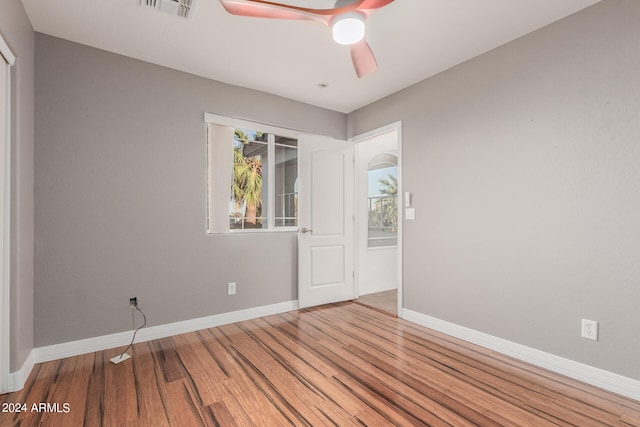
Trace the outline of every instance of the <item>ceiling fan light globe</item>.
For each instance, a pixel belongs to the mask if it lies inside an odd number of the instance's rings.
[[[335,18],[332,24],[332,30],[334,41],[342,45],[351,45],[357,43],[363,39],[365,34],[365,22],[364,17],[356,13],[345,13],[347,14],[340,15]]]

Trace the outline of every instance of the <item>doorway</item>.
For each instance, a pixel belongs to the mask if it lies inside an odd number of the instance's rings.
[[[355,143],[356,219],[356,302],[395,316],[401,316],[401,242],[402,212],[400,200],[401,171],[400,152],[400,127],[398,123],[352,139]]]

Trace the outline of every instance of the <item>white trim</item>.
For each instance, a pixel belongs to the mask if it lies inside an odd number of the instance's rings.
[[[356,143],[379,136],[385,134],[395,131],[401,132],[402,126],[402,121],[397,121],[381,127],[352,137],[348,139],[348,141]]]
[[[268,139],[267,150],[267,198],[268,202],[267,211],[267,226],[268,230],[276,229],[276,222],[275,218],[276,208],[275,210],[276,202],[276,181],[275,177],[276,169],[275,140],[275,134],[269,132],[267,139]],[[273,165],[273,167],[269,166]]]
[[[354,160],[353,175],[354,189],[353,187],[354,201],[354,208],[353,223],[354,227],[353,234],[353,275],[354,299],[361,297],[360,286],[360,234],[361,236],[360,229],[361,213],[357,201],[360,196],[361,189],[359,176],[361,169],[359,165],[359,161],[360,155],[356,145],[358,141],[355,136],[354,138],[349,138],[348,141],[353,143],[353,156]]]
[[[31,351],[22,366],[18,371],[14,372],[9,375],[8,387],[7,392],[13,392],[21,390],[24,386],[35,364],[35,350],[31,350]]]
[[[0,53],[4,59],[0,62],[6,62],[6,80],[0,84],[6,84],[5,103],[6,110],[5,115],[5,134],[0,136],[1,142],[0,147],[4,152],[4,196],[3,203],[4,219],[0,227],[3,227],[3,240],[0,244],[3,248],[2,255],[3,273],[0,279],[0,348],[0,392],[8,391],[12,380],[10,362],[11,355],[10,348],[10,337],[11,333],[10,324],[10,228],[11,162],[11,74],[10,69],[15,61],[15,57],[2,37],[0,35]]]
[[[390,125],[396,128],[397,132],[397,143],[398,147],[397,160],[397,174],[399,215],[397,239],[397,260],[398,264],[397,271],[397,281],[398,285],[397,296],[397,309],[398,317],[402,317],[404,308],[403,301],[403,239],[404,217],[404,206],[403,173],[404,169],[403,162],[403,143],[402,122],[398,121]]]
[[[14,55],[6,43],[1,34],[0,36],[0,55],[2,55],[10,66],[14,65],[16,57]]]
[[[290,301],[271,305],[252,308],[167,324],[141,329],[136,336],[135,342],[138,343],[167,337],[228,324],[296,310],[298,309],[298,301]],[[131,340],[133,331],[119,333],[41,347],[35,348],[35,363],[40,363],[93,352],[111,349],[128,345]]]
[[[230,229],[226,235],[235,234],[250,234],[254,233],[257,234],[280,233],[288,232],[289,233],[298,233],[298,227],[287,226],[285,227],[279,227],[270,229],[264,228],[266,229]],[[215,235],[215,233],[208,233],[208,235]]]
[[[286,137],[297,139],[301,133],[308,133],[303,131],[268,124],[249,120],[218,115],[210,113],[204,113],[204,122],[209,123],[237,128],[242,128],[262,131],[266,133],[271,133]]]
[[[406,320],[417,324],[446,334],[537,366],[595,386],[636,400],[640,400],[640,381],[626,377],[581,363],[532,348],[461,326],[409,310],[404,309],[402,318]]]
[[[254,128],[257,126],[262,131],[275,133],[282,136],[297,138],[299,134],[310,134],[330,137],[334,137],[327,133],[320,133],[316,130],[312,130],[295,128],[289,126],[263,122],[236,116],[228,116],[205,112],[204,117],[204,122],[236,127]]]

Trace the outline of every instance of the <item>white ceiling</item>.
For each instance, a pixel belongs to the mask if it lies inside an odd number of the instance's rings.
[[[232,16],[223,9],[218,0],[196,0],[191,18],[185,19],[140,6],[140,0],[22,0],[35,31],[227,83],[259,90],[342,112],[350,112],[593,4],[600,0],[398,0],[375,12],[367,22],[367,38],[380,66],[376,73],[358,79],[353,70],[348,48],[334,43],[329,28],[310,21],[286,21]],[[281,0],[285,3],[317,8],[331,8],[336,0]],[[327,88],[318,87],[318,83],[329,83]]]

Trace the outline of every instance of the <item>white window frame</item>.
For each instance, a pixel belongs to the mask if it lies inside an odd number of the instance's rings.
[[[275,147],[276,145],[274,135],[295,139],[299,139],[301,132],[262,123],[218,115],[210,113],[204,113],[204,119],[205,123],[221,126],[259,131],[269,134],[268,149],[267,155],[270,161],[275,161]],[[227,220],[227,224],[224,230],[217,229],[210,224],[210,214],[207,215],[207,234],[220,234],[224,233],[235,234],[251,233],[298,232],[298,226],[284,226],[276,227],[275,222],[275,202],[276,198],[275,189],[275,167],[269,167],[267,179],[269,183],[268,196],[267,228],[251,229],[231,229]],[[212,188],[210,181],[207,186],[207,205],[209,212],[217,208],[213,205],[222,201],[222,194],[212,194],[211,188]],[[208,177],[211,173],[210,158],[207,163]],[[209,144],[214,143],[207,138],[208,154],[211,148]],[[226,193],[227,201],[230,195],[230,184]]]
[[[397,248],[398,244],[398,229],[397,229],[395,238],[397,242],[395,244],[376,246],[369,246],[370,240],[370,231],[367,217],[367,231],[366,242],[367,240],[366,249],[368,251],[373,251],[389,249]],[[371,167],[378,165],[385,165],[385,167],[396,167],[396,173],[395,178],[398,179],[398,171],[397,158],[393,155],[389,155],[396,158],[395,163],[389,160],[383,161],[378,163],[370,164],[367,170],[367,184],[369,180],[369,174],[372,170]],[[397,223],[401,222],[400,213],[401,209],[400,204],[400,199],[398,194],[396,194],[397,214]],[[376,156],[375,160],[379,156]]]

